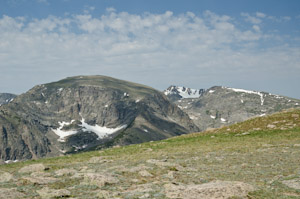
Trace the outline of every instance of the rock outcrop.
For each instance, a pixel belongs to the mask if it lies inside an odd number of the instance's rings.
[[[13,100],[16,96],[16,95],[8,93],[0,93],[0,106],[6,104],[7,104]]]

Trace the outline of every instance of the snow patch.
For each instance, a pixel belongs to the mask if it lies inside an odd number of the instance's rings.
[[[62,150],[58,150],[62,153],[66,153],[68,151]]]
[[[192,119],[193,120],[199,118],[196,116],[189,116],[191,120]]]
[[[73,123],[75,120],[70,121],[72,122],[58,122],[60,126],[61,127],[59,127],[56,129],[50,129],[61,138],[58,139],[59,142],[65,142],[65,137],[78,133],[77,132],[76,130],[72,130],[64,131],[62,129],[65,125],[69,125]]]
[[[82,146],[77,146],[73,145],[71,146],[75,148],[75,151],[81,150],[86,148],[88,145],[86,144]]]
[[[274,95],[275,98],[277,99],[281,99],[284,98],[278,95]]]
[[[85,132],[92,132],[98,135],[98,140],[107,137],[109,135],[114,133],[118,131],[127,127],[127,125],[123,125],[115,128],[109,128],[104,126],[102,127],[97,125],[93,126],[86,123],[84,118],[82,118],[81,123],[83,124],[79,125],[84,128],[82,130]]]
[[[107,108],[109,106],[107,104],[103,107]]]
[[[198,98],[203,94],[204,90],[203,89],[197,90],[199,89],[193,89],[184,87],[176,86],[172,86],[170,87],[166,90],[164,92],[165,95],[176,94],[180,95],[183,98]]]
[[[236,92],[240,92],[244,93],[253,94],[259,95],[261,100],[261,105],[265,104],[264,103],[264,95],[260,92],[248,90],[240,89],[231,88],[227,88],[227,89],[232,90]]]
[[[138,99],[134,102],[136,103],[140,102],[141,99]]]
[[[63,89],[64,88],[59,88],[58,90],[60,93]]]
[[[264,112],[263,114],[259,115],[259,117],[262,117],[266,115]]]
[[[211,115],[210,116],[212,119],[216,119],[216,117]]]
[[[297,102],[295,105],[299,105]]]
[[[148,132],[148,130],[146,129],[142,129],[145,131],[143,132]]]
[[[223,118],[219,119],[223,122],[226,122],[226,119]]]
[[[214,90],[209,90],[209,93],[214,93],[216,91]]]
[[[15,163],[19,161],[20,160],[7,160],[3,162],[7,163],[5,164],[11,163]]]
[[[245,103],[244,102],[241,98],[241,103]]]
[[[125,96],[123,97],[129,97],[129,94],[125,92],[123,95]]]

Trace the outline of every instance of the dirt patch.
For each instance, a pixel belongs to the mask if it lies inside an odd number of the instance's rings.
[[[1,172],[0,175],[0,182],[6,182],[11,180],[12,178],[13,180],[13,176],[9,173],[5,172]]]
[[[20,173],[28,173],[37,172],[44,171],[46,167],[42,164],[35,164],[27,166],[26,166],[20,169],[19,172]]]
[[[100,187],[111,184],[115,184],[119,182],[120,181],[116,178],[108,174],[90,173],[85,173],[84,176],[84,183],[96,185]]]
[[[300,178],[295,179],[282,181],[282,183],[290,188],[296,189],[300,190]]]
[[[70,191],[69,191],[65,189],[50,189],[47,187],[44,188],[40,190],[37,190],[37,192],[43,199],[56,198],[60,198],[69,197],[71,195]]]
[[[1,188],[0,191],[0,199],[7,199],[11,198],[18,199],[22,199],[26,196],[24,194],[19,192],[15,189]]]
[[[222,199],[226,198],[235,197],[246,198],[248,192],[253,191],[254,191],[254,187],[250,185],[242,182],[230,181],[215,181],[213,182],[196,185],[182,185],[168,184],[164,185],[165,191],[166,196],[169,198],[173,198],[196,199],[200,198],[204,199]]]

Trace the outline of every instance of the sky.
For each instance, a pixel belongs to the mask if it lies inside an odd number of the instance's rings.
[[[300,99],[300,0],[294,0],[146,0],[12,0],[0,0],[0,93],[6,92],[18,94],[23,93],[36,85],[60,80],[67,77],[81,75],[104,75],[147,85],[162,91],[171,85],[184,86],[194,88],[209,88],[215,85],[259,91],[264,91]]]

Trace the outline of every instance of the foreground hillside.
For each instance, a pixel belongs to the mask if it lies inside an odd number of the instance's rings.
[[[300,110],[296,109],[264,117],[252,119],[241,123],[208,132],[184,135],[166,140],[127,146],[54,158],[8,164],[0,166],[0,198],[57,198],[61,197],[80,198],[185,198],[294,198],[300,198]]]

